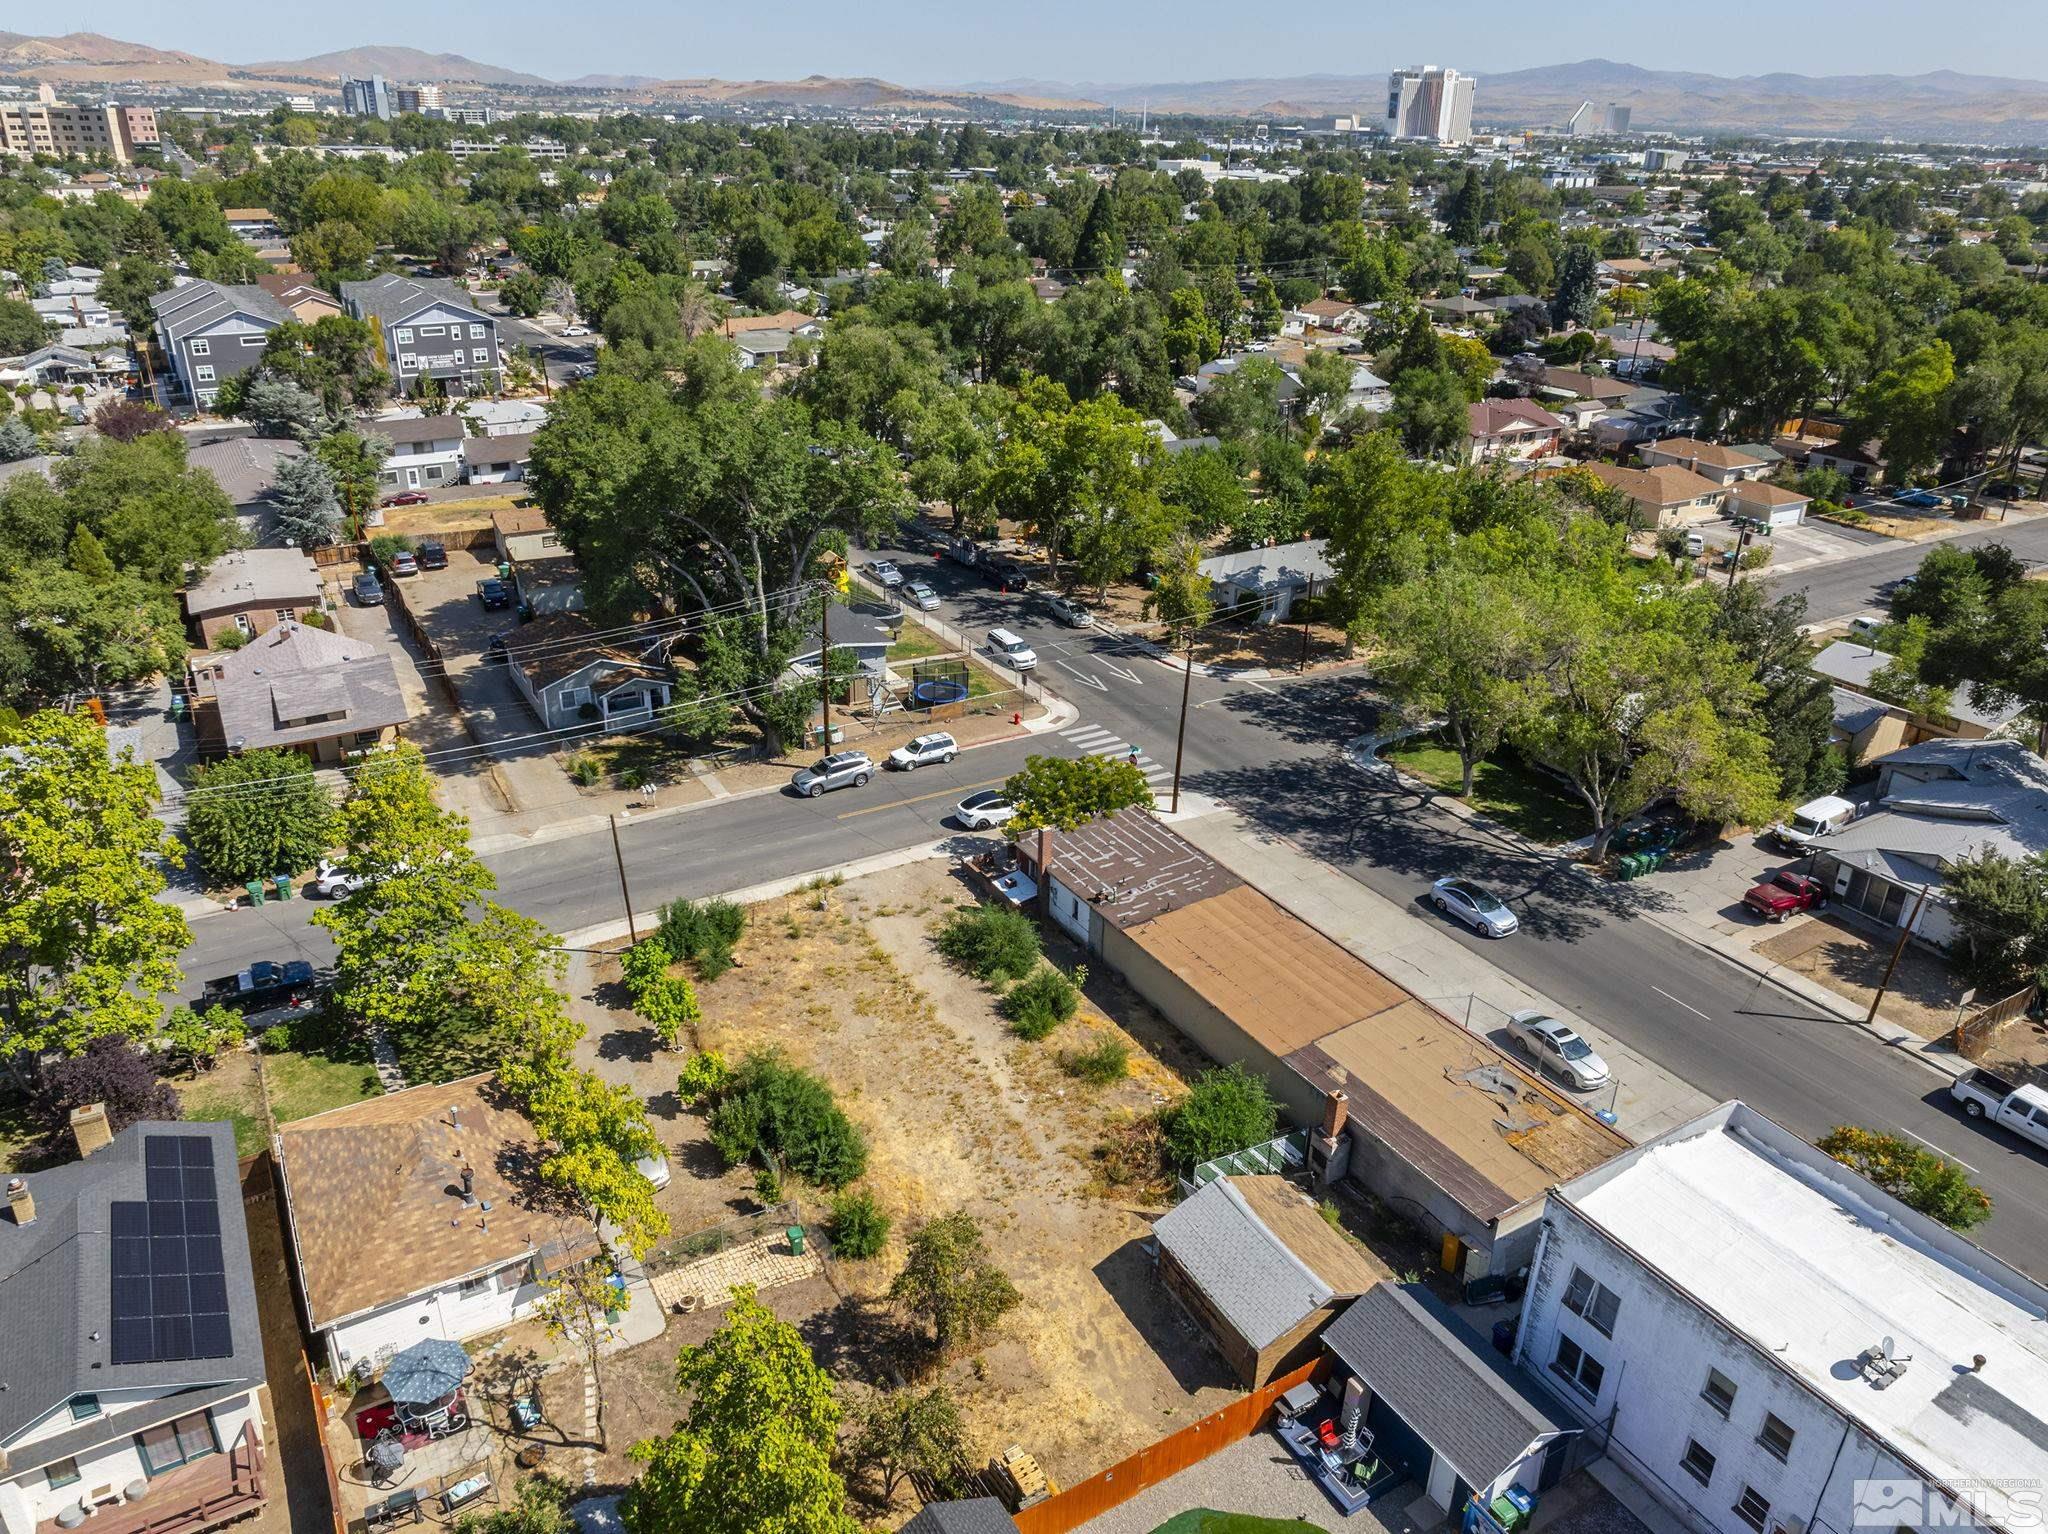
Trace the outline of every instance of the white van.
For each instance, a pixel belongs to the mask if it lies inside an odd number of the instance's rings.
[[[1019,672],[1034,669],[1038,661],[1035,653],[1021,637],[1003,627],[990,629],[987,636],[987,647],[995,657]]]
[[[1704,554],[1706,547],[1706,540],[1703,534],[1697,531],[1688,531],[1685,535],[1684,543],[1685,551],[1688,556],[1698,556]]]
[[[1768,838],[1791,851],[1806,851],[1815,840],[1839,830],[1856,818],[1857,806],[1849,800],[1836,796],[1822,796],[1799,806],[1786,821],[1773,825],[1767,833]]]

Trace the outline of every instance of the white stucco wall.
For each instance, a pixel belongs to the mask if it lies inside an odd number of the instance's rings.
[[[466,1292],[461,1284],[451,1284],[328,1328],[325,1333],[330,1362],[337,1377],[347,1374],[356,1362],[367,1358],[379,1363],[412,1343],[428,1337],[457,1341],[511,1324],[529,1312],[542,1293],[540,1286],[525,1281],[531,1269],[525,1260],[489,1274],[481,1284]]]

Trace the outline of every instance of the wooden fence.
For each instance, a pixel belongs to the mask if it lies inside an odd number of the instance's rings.
[[[1021,1534],[1065,1534],[1232,1444],[1250,1437],[1272,1423],[1276,1399],[1297,1384],[1322,1378],[1326,1363],[1321,1358],[1278,1378],[1207,1417],[1143,1449],[1109,1469],[1014,1515]]]
[[[2036,994],[2036,987],[2030,985],[2004,999],[1981,1008],[1958,1021],[1954,1030],[1953,1041],[1958,1053],[1971,1060],[1979,1060],[1983,1058],[1991,1041],[2005,1024],[2026,1014],[2032,1005]]]

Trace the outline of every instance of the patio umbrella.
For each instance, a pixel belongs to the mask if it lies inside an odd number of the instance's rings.
[[[457,1389],[470,1372],[469,1358],[460,1343],[439,1339],[424,1339],[398,1352],[387,1365],[381,1382],[395,1403],[424,1404],[438,1401]]]

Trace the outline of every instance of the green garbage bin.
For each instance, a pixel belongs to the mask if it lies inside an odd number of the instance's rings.
[[[248,881],[245,886],[252,906],[262,906],[265,902],[265,894],[263,882],[259,879]]]
[[[800,1256],[804,1254],[805,1231],[801,1225],[792,1225],[785,1230],[792,1254]]]
[[[172,722],[182,721],[186,717],[188,710],[187,698],[181,693],[174,693],[171,699],[169,712]]]
[[[279,875],[273,877],[271,882],[276,898],[281,901],[289,901],[292,897],[292,881],[290,875]]]

